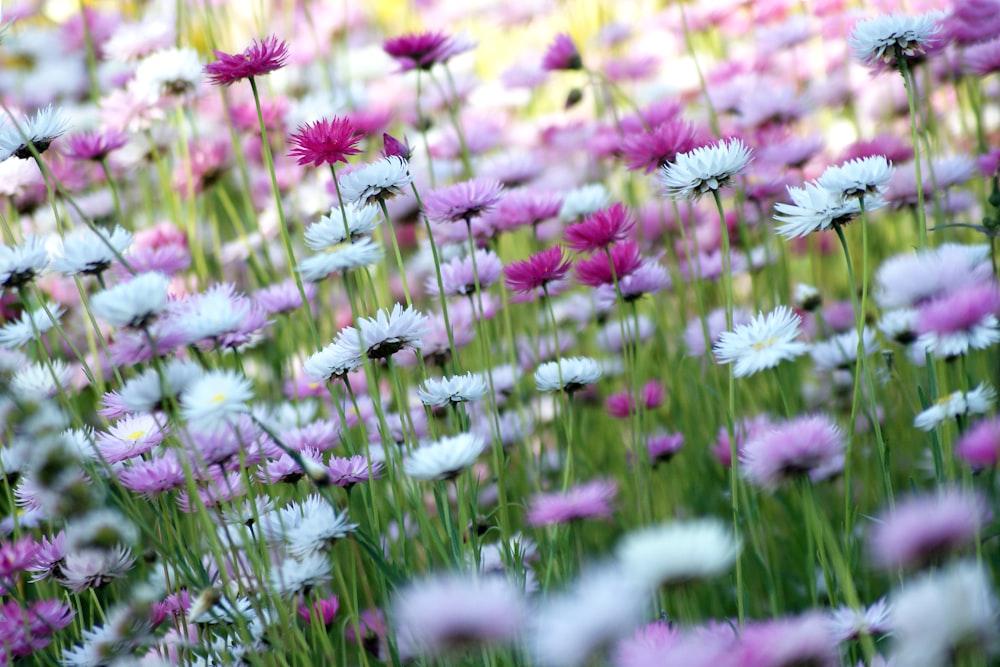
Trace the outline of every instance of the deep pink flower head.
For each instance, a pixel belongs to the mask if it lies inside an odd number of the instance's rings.
[[[611,395],[607,398],[605,404],[608,412],[612,417],[623,419],[635,413],[636,402],[630,391]],[[664,388],[662,384],[655,380],[651,380],[644,385],[641,392],[641,400],[645,409],[649,410],[654,409],[663,404]]]
[[[940,559],[973,544],[977,535],[990,519],[990,514],[982,498],[959,489],[941,489],[936,494],[909,498],[898,502],[894,511],[883,516],[879,522],[873,524],[869,537],[869,548],[873,564],[888,571],[931,565]]]
[[[679,433],[660,433],[650,436],[647,440],[647,448],[651,462],[654,467],[659,464],[668,461],[683,447],[685,438],[683,434]]]
[[[678,154],[686,153],[707,143],[694,125],[679,118],[675,118],[647,130],[643,128],[627,135],[621,141],[621,156],[630,170],[642,170],[648,174],[660,169],[667,164],[675,161]]]
[[[528,523],[533,526],[567,523],[571,521],[589,518],[610,518],[613,510],[613,502],[617,494],[617,486],[613,480],[595,480],[570,488],[564,493],[540,494],[533,498],[526,517]]]
[[[743,667],[790,667],[794,665],[808,665],[812,667],[838,667],[841,663],[837,637],[827,616],[819,612],[808,612],[803,615],[749,623],[741,630],[734,663]]]
[[[473,219],[492,209],[502,198],[502,185],[496,179],[476,178],[433,190],[424,197],[423,201],[425,213],[428,219],[434,222],[455,222],[464,221],[468,224]]]
[[[1000,291],[995,283],[987,283],[958,289],[926,304],[919,309],[916,325],[917,333],[933,333],[941,335],[971,332],[976,326],[984,326],[990,316],[996,316],[1000,311]]]
[[[635,219],[630,210],[623,203],[616,203],[611,206],[597,211],[584,218],[582,222],[571,225],[565,229],[564,236],[567,246],[578,252],[587,252],[603,250],[614,243],[626,239],[629,233],[635,225]]]
[[[1000,33],[1000,0],[956,0],[952,3],[952,10],[944,23],[946,36],[963,45],[988,40]]]
[[[979,422],[972,426],[957,442],[955,446],[955,456],[976,470],[996,467],[1000,458],[1000,418],[992,417]]]
[[[314,616],[321,620],[324,626],[328,626],[332,623],[339,608],[339,601],[336,595],[327,598],[318,600],[310,606],[304,604],[299,606],[298,613],[307,623],[311,625]]]
[[[524,261],[513,262],[504,268],[505,282],[508,288],[517,293],[528,293],[544,288],[550,283],[561,280],[565,277],[571,266],[570,259],[564,258],[561,247],[557,245],[534,254]]]
[[[808,415],[784,422],[746,443],[741,456],[744,476],[753,484],[770,489],[797,478],[807,476],[814,482],[828,478],[843,470],[845,445],[844,435],[832,419],[824,415]]]
[[[382,153],[385,157],[398,157],[408,161],[411,155],[411,149],[404,137],[402,142],[391,135],[387,133],[383,133],[383,141],[384,147]]]
[[[63,154],[70,158],[81,160],[99,161],[105,158],[112,152],[124,146],[127,142],[127,135],[117,130],[111,129],[102,131],[85,132],[72,135],[66,141],[62,150]]]
[[[991,151],[978,157],[977,160],[980,170],[984,176],[991,178],[1000,176],[1000,148]]]
[[[621,279],[637,270],[644,263],[638,245],[630,241],[622,241],[610,247],[611,263],[604,253],[597,253],[590,257],[577,262],[575,269],[577,279],[581,284],[593,287],[598,287],[602,285],[613,284],[616,278]]]
[[[566,33],[558,33],[548,48],[544,56],[542,64],[543,69],[547,71],[572,70],[582,69],[583,65],[581,56],[571,36]]]
[[[216,50],[214,52],[218,60],[205,66],[204,70],[213,85],[228,86],[239,80],[263,75],[281,68],[285,65],[288,57],[288,44],[272,35],[259,42],[255,39],[243,53],[229,54]]]
[[[907,162],[913,158],[914,153],[911,145],[895,135],[885,134],[876,136],[869,140],[859,140],[849,145],[842,154],[838,162],[842,163],[853,160],[876,156],[884,156],[889,162],[900,164]]]
[[[38,546],[30,535],[15,541],[0,543],[0,586],[7,588],[15,583],[19,573],[30,568],[35,563]]]
[[[437,63],[445,63],[454,56],[474,48],[476,43],[462,36],[452,36],[439,32],[424,32],[426,33],[409,34],[386,40],[383,45],[383,50],[401,65],[401,71],[407,71],[413,69],[420,69],[427,70]]]
[[[290,157],[296,157],[299,165],[307,165],[320,166],[325,164],[332,165],[338,162],[347,163],[347,157],[361,152],[357,145],[362,135],[348,118],[335,117],[331,119],[324,118],[300,127],[288,140],[293,147],[289,152]]]

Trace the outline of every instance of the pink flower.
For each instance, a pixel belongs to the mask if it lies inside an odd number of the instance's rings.
[[[789,667],[793,665],[809,665],[813,667],[836,667],[841,664],[837,636],[833,633],[827,617],[819,612],[808,612],[800,616],[750,623],[743,628],[738,641],[735,664],[747,667]]]
[[[609,396],[606,402],[606,408],[611,416],[622,419],[628,417],[635,412],[636,403],[630,391],[620,393]],[[663,385],[654,379],[643,385],[641,398],[645,409],[649,410],[654,409],[662,405],[664,390]]]
[[[617,203],[611,206],[597,211],[584,218],[582,222],[571,225],[565,229],[564,236],[567,246],[578,252],[587,252],[603,250],[614,243],[626,239],[635,225],[635,219],[631,212],[624,204]]]
[[[565,523],[588,518],[610,518],[613,510],[612,504],[617,494],[617,486],[613,480],[595,480],[570,488],[564,493],[541,494],[534,497],[528,510],[526,520],[531,526],[540,526]]]
[[[490,210],[502,199],[502,185],[496,179],[476,178],[433,190],[424,197],[423,201],[425,213],[428,219],[435,222],[454,222],[465,221],[468,225],[472,219]]]
[[[35,563],[38,546],[29,535],[17,541],[0,543],[0,588],[8,588],[16,579],[20,572],[28,569]]]
[[[427,70],[437,63],[444,63],[456,55],[472,49],[476,43],[461,36],[450,36],[440,32],[424,32],[426,33],[409,34],[386,40],[383,45],[383,50],[400,64],[402,71],[417,69]]]
[[[537,226],[542,223],[558,216],[562,203],[562,197],[552,192],[543,191],[526,188],[517,188],[506,193],[489,216],[491,222],[498,231],[510,231],[527,226]]]
[[[773,488],[796,478],[808,475],[812,481],[820,481],[840,472],[844,464],[845,441],[842,431],[829,417],[822,415],[807,415],[777,425],[746,443],[741,456],[744,475],[751,483],[767,488]]]
[[[977,470],[995,467],[1000,459],[1000,418],[994,417],[979,422],[972,426],[957,442],[955,446],[955,453],[958,458]]]
[[[347,156],[354,155],[363,152],[357,147],[362,135],[349,119],[336,117],[332,119],[322,119],[299,127],[295,133],[288,139],[293,148],[289,152],[289,156],[298,158],[298,164],[320,166],[325,164],[332,165],[338,162],[347,163]]]
[[[684,441],[684,435],[680,433],[662,433],[650,436],[647,440],[647,448],[651,462],[654,467],[660,463],[668,461],[683,447]]]
[[[443,288],[445,296],[468,296],[476,292],[477,284],[479,289],[483,290],[494,284],[499,278],[503,268],[499,258],[491,251],[476,249],[475,254],[475,267],[472,257],[457,257],[440,267]],[[438,295],[440,291],[435,277],[428,277],[425,287],[429,294]]]
[[[644,128],[624,136],[620,146],[622,158],[630,170],[641,170],[645,173],[649,174],[676,160],[678,154],[688,152],[706,144],[698,130],[691,123],[675,117],[648,130]]]
[[[405,160],[409,160],[412,152],[410,147],[404,138],[402,142],[391,135],[387,133],[383,133],[383,146],[384,144],[383,155],[386,157],[399,157]]]
[[[547,71],[572,70],[579,70],[583,68],[582,58],[572,38],[567,33],[558,33],[543,57],[542,68]]]
[[[534,254],[524,261],[514,262],[504,268],[505,282],[508,288],[517,293],[529,293],[544,288],[551,283],[564,279],[571,266],[570,260],[563,257],[561,246],[557,245]]]
[[[995,149],[978,157],[977,161],[981,172],[985,177],[994,178],[1000,175],[1000,149]]]
[[[300,605],[298,611],[299,616],[303,618],[307,624],[312,624],[312,620],[314,616],[320,620],[325,626],[329,626],[333,621],[339,608],[339,601],[336,595],[316,601],[311,605]]]
[[[860,140],[850,145],[846,148],[839,161],[841,163],[852,160],[881,155],[891,162],[901,164],[913,159],[913,151],[911,146],[894,135],[885,134],[876,136],[869,140]]]
[[[288,55],[288,44],[272,35],[259,42],[255,38],[244,52],[236,54],[229,54],[216,50],[214,52],[218,60],[205,66],[204,70],[213,85],[228,86],[242,79],[263,75],[281,68],[285,65]]]
[[[610,247],[611,263],[606,255],[600,254],[578,261],[575,270],[578,281],[582,284],[595,287],[614,283],[615,279],[620,279],[632,273],[642,265],[643,259],[640,254],[639,247],[633,242],[625,241]]]
[[[356,455],[348,458],[338,457],[331,457],[328,464],[328,470],[331,482],[336,485],[348,489],[356,484],[371,481],[381,478],[384,474],[382,462],[372,460],[370,469],[367,457],[363,455]]]
[[[123,132],[113,129],[109,130],[79,133],[71,136],[67,139],[68,145],[61,151],[68,157],[79,160],[101,161],[114,151],[127,144],[127,137]]]

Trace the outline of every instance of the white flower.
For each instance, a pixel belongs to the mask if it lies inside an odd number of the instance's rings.
[[[714,346],[714,355],[720,364],[734,363],[734,377],[746,377],[765,369],[773,368],[783,361],[793,359],[805,353],[810,348],[807,344],[794,340],[800,336],[802,319],[787,306],[781,306],[766,315],[760,313],[748,323],[736,326],[732,332],[723,332]]]
[[[204,374],[189,385],[181,398],[181,411],[184,418],[192,425],[199,428],[210,429],[233,421],[238,415],[250,411],[247,404],[253,397],[252,385],[249,380],[235,371],[228,370],[222,371],[214,370]]]
[[[68,276],[79,274],[100,274],[109,267],[112,263],[133,242],[132,234],[117,226],[112,230],[97,229],[93,230],[88,228],[72,234],[63,239],[61,247],[53,259],[52,268]]]
[[[45,246],[45,240],[39,237],[27,236],[21,245],[11,246],[0,244],[0,288],[10,289],[22,286],[30,282],[42,272],[49,265],[49,256]]]
[[[311,378],[318,381],[326,381],[342,377],[354,371],[363,366],[363,354],[359,342],[359,333],[352,327],[341,332],[332,344],[313,354],[306,360],[303,366],[304,373]]]
[[[943,244],[936,248],[913,253],[904,253],[891,257],[880,266],[875,275],[875,297],[881,307],[887,308],[914,307],[937,296],[957,291],[963,287],[980,284],[992,276],[989,245],[983,244],[971,245]]]
[[[418,391],[418,396],[424,404],[433,407],[442,407],[447,405],[473,401],[483,398],[487,392],[487,384],[482,375],[470,373],[462,375],[438,379],[428,379]]]
[[[804,311],[811,311],[817,309],[822,302],[822,296],[819,290],[814,286],[803,283],[797,283],[794,289],[793,301]]]
[[[373,232],[378,226],[378,208],[373,206],[358,206],[354,205],[342,210],[340,207],[335,207],[317,222],[310,225],[305,232],[305,242],[312,250],[320,252],[332,249],[348,240],[348,231],[352,242]],[[345,230],[345,216],[347,221]]]
[[[840,607],[829,612],[831,630],[841,642],[857,639],[861,633],[874,634],[887,632],[889,628],[888,619],[891,610],[890,606],[885,598],[881,598],[866,609],[856,609],[846,606]]]
[[[48,363],[33,363],[17,372],[11,379],[10,385],[16,395],[22,399],[37,399],[56,396],[60,389],[68,386],[72,373],[71,369],[63,360],[55,359]]]
[[[942,667],[953,664],[954,655],[960,648],[989,655],[996,651],[998,644],[998,608],[993,586],[985,570],[973,562],[957,562],[937,571],[907,581],[906,586],[895,594],[889,623],[893,636],[895,664],[911,667]],[[976,664],[987,664],[987,659],[969,661]]]
[[[271,568],[270,583],[271,590],[280,597],[292,597],[332,581],[332,568],[326,555],[321,552],[311,552],[299,559],[289,557],[282,560],[280,564]]]
[[[917,310],[910,308],[899,308],[883,312],[877,328],[889,339],[902,345],[910,345],[916,338],[916,325],[918,314]]]
[[[143,59],[135,70],[135,75],[129,85],[131,90],[140,98],[155,101],[167,96],[182,96],[195,90],[203,75],[203,65],[197,51],[191,48],[170,48],[154,52]]]
[[[743,172],[752,159],[750,149],[738,138],[695,149],[686,153],[678,154],[675,161],[664,166],[661,177],[668,195],[675,199],[696,198],[709,192],[728,186],[734,176]]]
[[[146,326],[166,305],[170,281],[168,277],[161,273],[152,272],[140,274],[128,282],[119,284],[94,295],[90,301],[94,314],[115,326],[138,328]]]
[[[362,205],[371,205],[404,193],[404,188],[413,182],[413,177],[410,173],[407,161],[397,156],[388,156],[378,161],[353,170],[340,179],[341,194],[345,202],[357,202]]]
[[[817,369],[824,371],[830,371],[849,368],[856,362],[859,343],[859,337],[856,329],[852,329],[844,333],[839,334],[827,340],[813,344],[810,353]],[[867,357],[879,350],[874,330],[864,327],[861,339],[863,340],[863,352]]]
[[[261,529],[264,539],[274,542],[284,542],[290,554],[300,557],[313,553],[323,552],[334,542],[347,536],[357,528],[357,524],[351,523],[346,510],[339,512],[324,498],[313,493],[300,503],[292,503],[277,511],[261,517]]]
[[[68,124],[61,109],[57,109],[51,106],[38,110],[32,119],[25,118],[20,124],[11,121],[8,115],[0,122],[0,161],[6,160],[11,157],[26,159],[32,158],[33,154],[27,144],[32,143],[39,154],[46,151],[53,140],[65,133],[68,128]]]
[[[564,391],[571,393],[588,384],[592,384],[598,381],[603,373],[599,364],[593,359],[585,357],[562,358],[557,362],[547,362],[540,365],[536,370],[534,376],[536,388],[539,392]]]
[[[148,369],[138,376],[126,382],[119,391],[123,405],[132,412],[149,413],[161,408],[161,403],[164,398],[162,391],[164,385],[169,395],[173,396],[182,395],[204,372],[197,362],[173,359],[168,362],[163,370],[162,385],[160,376],[155,369]]]
[[[428,317],[411,306],[404,308],[397,302],[390,311],[380,310],[374,318],[361,318],[355,327],[360,334],[361,347],[370,359],[382,359],[387,358],[405,348],[422,349],[421,337],[428,332]]]
[[[325,252],[307,258],[298,265],[297,271],[301,274],[302,278],[310,282],[318,282],[323,280],[333,273],[346,273],[353,270],[377,264],[382,260],[384,253],[383,247],[368,237],[364,237],[352,243],[336,246]]]
[[[863,63],[870,65],[874,64],[880,60],[889,63],[894,62],[900,53],[909,58],[924,53],[929,45],[936,40],[935,35],[942,29],[938,22],[942,15],[937,12],[930,12],[919,16],[907,16],[898,14],[884,15],[859,21],[855,25],[848,39],[849,45],[854,56]]]
[[[569,222],[578,220],[607,206],[611,203],[610,194],[602,184],[596,183],[582,186],[568,192],[564,197],[559,213],[559,218],[564,221]]]
[[[994,404],[997,396],[996,390],[986,383],[982,383],[970,392],[957,391],[942,397],[934,404],[917,415],[914,421],[914,426],[925,431],[931,431],[949,418],[975,414],[982,414],[988,411]]]
[[[174,29],[171,23],[160,18],[152,17],[146,19],[139,23],[124,22],[120,24],[111,37],[102,46],[102,50],[108,60],[124,62],[133,61],[149,54],[158,49],[167,48],[174,40]]]
[[[813,182],[807,182],[803,188],[788,186],[787,190],[794,204],[780,202],[775,204],[775,212],[774,219],[782,224],[777,227],[778,234],[787,239],[803,237],[813,232],[826,230],[849,223],[861,213],[860,201],[856,198],[846,199],[841,195]],[[873,210],[883,205],[879,200],[866,201],[866,210]]]
[[[878,155],[851,160],[841,165],[828,167],[816,181],[817,184],[845,198],[865,198],[864,202],[866,210],[868,209],[868,197],[884,193],[895,171],[892,165],[884,156]]]
[[[445,437],[433,443],[423,445],[413,450],[403,463],[404,470],[407,475],[418,480],[444,480],[453,478],[472,465],[485,449],[485,441],[480,436],[468,433],[464,433],[451,437]]]
[[[12,349],[25,345],[33,340],[59,323],[59,318],[66,311],[62,308],[51,303],[47,304],[48,313],[42,308],[31,311],[25,311],[19,319],[7,323],[0,330],[0,347]]]
[[[711,519],[667,523],[634,531],[625,536],[616,549],[618,560],[622,570],[642,585],[654,588],[666,584],[682,583],[692,580],[718,576],[729,570],[738,556],[741,546],[734,538],[731,528],[722,522]]]
[[[936,358],[947,359],[966,354],[971,350],[983,350],[1000,342],[1000,322],[995,315],[987,315],[981,321],[971,324],[968,329],[947,333],[927,332],[919,337],[915,343],[915,347],[926,352],[931,352]]]

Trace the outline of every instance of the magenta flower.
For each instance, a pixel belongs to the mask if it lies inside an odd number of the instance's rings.
[[[742,628],[733,664],[749,667],[789,667],[793,665],[809,665],[813,667],[838,667],[841,663],[838,647],[838,640],[826,615],[819,612],[808,612],[803,615],[750,623]]]
[[[543,58],[542,67],[545,71],[574,70],[579,70],[583,68],[582,58],[572,38],[566,33],[558,33],[548,48]]]
[[[28,656],[52,643],[50,637],[55,632],[69,625],[76,614],[68,605],[55,600],[44,600],[32,602],[29,608],[22,608],[15,599],[0,604],[0,635],[3,639],[0,645],[0,659],[5,665],[17,662],[16,658]]]
[[[372,460],[370,469],[367,457],[363,455],[356,455],[348,458],[338,457],[331,457],[328,464],[329,477],[332,483],[343,488],[349,488],[359,483],[363,483],[378,479],[384,476],[383,466],[381,462]]]
[[[1000,324],[996,318],[1000,310],[1000,292],[994,282],[959,289],[929,302],[919,309],[916,321],[916,331],[922,336],[917,340],[918,344],[941,358],[951,358],[975,350],[985,349],[1000,341]]]
[[[1000,175],[1000,149],[995,149],[978,157],[977,162],[981,172],[985,176],[989,178],[994,178]]]
[[[1000,458],[1000,418],[992,417],[981,421],[972,426],[957,442],[955,446],[955,456],[976,470],[982,470],[988,468],[996,467]]]
[[[777,425],[746,443],[741,454],[744,475],[752,484],[771,489],[794,479],[807,476],[814,482],[828,478],[840,472],[844,464],[845,441],[843,433],[831,419],[824,415],[807,415]]]
[[[565,229],[564,236],[567,246],[578,252],[587,252],[603,250],[614,243],[626,239],[628,234],[635,226],[635,219],[630,210],[623,204],[617,203],[609,207],[601,209],[584,218],[582,222],[571,225]]]
[[[684,445],[684,435],[680,433],[661,433],[650,436],[647,440],[647,448],[651,462],[654,467],[661,463],[669,461]]]
[[[610,518],[613,510],[613,502],[617,494],[617,486],[613,480],[595,480],[570,488],[564,493],[541,494],[534,497],[528,510],[526,520],[531,526],[541,526],[564,523],[590,518]]]
[[[409,34],[386,40],[383,45],[383,50],[400,64],[402,71],[417,69],[427,70],[437,63],[445,63],[453,57],[474,47],[475,43],[461,36],[450,36],[440,32],[426,32],[424,33]]]
[[[127,142],[127,136],[118,130],[110,129],[111,130],[78,133],[67,138],[68,146],[61,151],[68,157],[79,160],[100,161],[107,157],[112,152],[124,146]]]
[[[218,60],[205,66],[204,70],[213,85],[228,86],[240,80],[263,75],[281,68],[286,64],[288,53],[288,44],[272,35],[259,42],[255,39],[243,53],[229,54],[216,50],[214,52]]]
[[[339,608],[339,600],[336,595],[327,598],[321,599],[310,605],[300,605],[298,609],[299,616],[303,618],[307,624],[312,624],[312,620],[314,616],[320,620],[324,626],[329,626],[333,621]]]
[[[20,572],[27,570],[35,563],[38,546],[29,535],[19,540],[0,543],[0,588],[7,588],[15,581]]]
[[[562,205],[562,197],[555,193],[524,188],[517,188],[507,193],[490,214],[490,220],[497,231],[509,231],[528,226],[537,226],[546,221],[557,217]]]
[[[431,191],[423,200],[425,213],[428,219],[435,222],[455,222],[464,221],[469,225],[472,219],[490,210],[502,199],[502,185],[496,179],[478,178],[461,182]]]
[[[635,413],[636,402],[630,390],[625,392],[614,394],[608,397],[605,404],[608,412],[612,417],[624,419]],[[657,408],[662,404],[664,393],[664,386],[656,380],[651,380],[644,385],[641,392],[641,398],[644,408],[648,410]]]
[[[621,156],[629,170],[641,170],[648,175],[676,161],[678,154],[686,153],[706,144],[693,124],[678,118],[674,118],[649,130],[643,128],[625,136],[622,140],[620,148]]]
[[[320,166],[325,164],[332,165],[338,162],[347,163],[347,156],[354,155],[363,152],[357,147],[362,135],[349,119],[336,117],[332,119],[322,119],[299,127],[295,133],[288,139],[293,148],[289,152],[289,156],[298,158],[298,164]]]
[[[386,157],[398,157],[407,161],[410,159],[412,151],[405,138],[401,141],[387,133],[383,133],[383,140],[384,148],[382,154]]]
[[[540,289],[544,289],[551,283],[564,279],[571,266],[570,260],[563,257],[562,248],[558,245],[534,254],[524,261],[514,262],[504,268],[505,282],[508,288],[517,293],[530,293]]]
[[[638,245],[627,241],[618,243],[609,249],[611,261],[603,254],[596,254],[586,259],[578,261],[575,268],[577,279],[582,284],[594,287],[611,284],[617,279],[619,280],[637,270],[643,262]]]

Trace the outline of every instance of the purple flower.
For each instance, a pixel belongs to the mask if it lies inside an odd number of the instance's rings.
[[[347,157],[363,152],[356,146],[363,136],[349,118],[335,117],[331,119],[324,118],[299,127],[289,138],[289,143],[292,147],[288,156],[297,158],[298,165],[312,165],[317,167],[323,165],[333,165],[339,162],[347,163]]]
[[[0,587],[5,589],[13,585],[20,572],[30,569],[35,562],[38,546],[30,535],[15,541],[0,543]]]
[[[502,199],[502,185],[496,179],[479,178],[458,183],[431,191],[423,198],[424,210],[428,219],[435,222],[456,222],[465,221],[468,225],[475,218],[490,210]]]
[[[669,461],[684,446],[684,435],[680,433],[663,433],[651,435],[647,440],[647,448],[651,462],[654,467],[660,463]]]
[[[229,54],[216,50],[214,52],[218,60],[205,66],[204,70],[213,85],[228,86],[242,79],[263,75],[281,68],[285,65],[288,55],[288,44],[272,35],[259,42],[255,39],[243,53]]]
[[[252,298],[267,316],[287,313],[302,307],[302,297],[294,280],[288,278],[281,282],[259,289],[253,293]],[[311,300],[315,298],[317,291],[315,283],[303,283],[304,290],[307,299]]]
[[[471,257],[457,257],[440,267],[445,296],[468,296],[475,293],[477,285],[482,290],[494,284],[499,278],[503,269],[501,262],[497,255],[491,251],[476,249],[475,254],[475,268]],[[439,291],[436,277],[428,277],[425,287],[429,294],[438,295]]]
[[[841,663],[838,648],[838,638],[833,632],[826,616],[818,612],[808,612],[803,615],[750,623],[743,628],[738,641],[735,664],[748,667],[790,667],[794,665],[809,665],[813,667],[838,667]]]
[[[828,478],[840,472],[844,464],[845,441],[842,430],[826,415],[808,415],[778,424],[746,443],[741,454],[743,473],[751,483],[766,488],[773,488],[797,478],[807,476],[814,482]]]
[[[79,160],[100,161],[104,159],[112,152],[124,146],[127,142],[127,137],[124,133],[117,130],[112,129],[104,131],[85,132],[72,135],[66,140],[68,144],[62,151],[68,157]]]
[[[571,488],[563,493],[541,494],[533,498],[526,517],[528,523],[533,526],[541,526],[564,523],[590,518],[610,518],[613,510],[613,502],[617,494],[617,486],[613,480],[594,480]]]
[[[452,36],[439,32],[426,32],[399,36],[385,41],[382,49],[400,65],[402,71],[417,69],[427,70],[437,63],[445,63],[453,57],[474,47],[475,43],[462,36]]]
[[[704,145],[705,141],[700,131],[692,124],[679,118],[669,120],[650,129],[643,128],[623,136],[620,148],[622,159],[630,170],[636,171],[641,169],[646,174],[652,173],[676,161],[678,154],[686,153]]]
[[[537,290],[546,288],[549,284],[564,279],[572,265],[569,259],[564,259],[561,246],[555,246],[534,254],[524,261],[513,262],[504,268],[505,282],[508,288],[517,293],[532,293]]]
[[[356,484],[375,480],[384,476],[383,466],[381,462],[372,460],[370,468],[366,455],[356,455],[348,458],[338,457],[331,457],[327,466],[331,482],[339,487],[349,488]]]
[[[548,48],[543,58],[542,67],[544,71],[575,70],[579,70],[583,68],[582,58],[571,36],[566,33],[558,33]]]
[[[568,247],[578,252],[588,252],[604,250],[616,242],[625,240],[635,225],[635,219],[630,210],[624,204],[617,203],[609,207],[601,209],[585,217],[583,221],[569,226],[564,230],[564,238]]]
[[[1000,459],[1000,418],[992,417],[981,421],[973,425],[957,442],[955,446],[955,453],[958,458],[977,470],[995,467]]]

